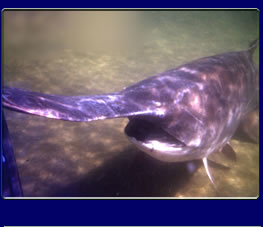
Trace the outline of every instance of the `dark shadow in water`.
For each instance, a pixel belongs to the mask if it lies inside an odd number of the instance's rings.
[[[239,128],[241,127],[239,127],[232,138],[233,139],[235,139],[239,141],[250,143],[257,144],[257,142],[256,142],[252,139],[249,137],[248,136],[242,129]]]
[[[201,166],[201,161],[195,161],[191,162],[191,166],[195,169],[193,171],[189,171],[189,163],[166,163],[155,160],[135,148],[132,145],[119,155],[106,163],[101,167],[97,168],[81,179],[65,187],[57,189],[53,194],[47,196],[64,197],[116,197],[120,196],[139,197],[162,197],[175,196],[177,191],[185,185],[189,180],[194,171]]]

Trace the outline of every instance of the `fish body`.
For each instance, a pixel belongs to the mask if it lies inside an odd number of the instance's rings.
[[[133,123],[137,118],[132,118],[126,129],[127,134],[132,134],[133,141],[138,144],[148,148],[148,154],[169,161],[185,161],[195,159],[201,159],[208,156],[210,153],[220,149],[228,142],[235,132],[241,120],[253,107],[253,103],[256,95],[257,79],[257,72],[253,64],[250,51],[243,51],[241,52],[232,52],[200,59],[163,73],[157,76],[141,82],[125,90],[125,96],[133,98],[137,96],[136,103],[143,105],[151,102],[155,110],[155,117],[146,116],[145,121],[150,122],[155,126],[158,125],[166,134],[165,139],[169,139],[168,143],[160,143],[160,137],[144,140],[142,144],[139,136],[141,132],[142,122],[139,124]],[[149,130],[147,129],[141,133],[145,136]],[[173,139],[169,136],[175,138],[174,143],[170,142]],[[147,100],[139,97],[149,97]],[[165,153],[170,157],[163,157]]]
[[[135,145],[148,154],[161,161],[176,162],[203,159],[207,168],[207,163],[206,159],[211,153],[220,149],[231,139],[244,115],[252,110],[258,84],[258,73],[253,63],[252,56],[258,41],[254,41],[247,50],[243,51],[225,53],[199,59],[151,77],[115,93],[91,96],[67,96],[43,94],[14,88],[4,87],[3,92],[3,106],[15,110],[50,118],[74,121],[86,121],[101,120],[111,118],[125,117],[129,118],[129,122],[125,129],[125,133]]]

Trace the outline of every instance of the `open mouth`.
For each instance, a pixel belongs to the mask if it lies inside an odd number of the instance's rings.
[[[129,122],[125,129],[126,134],[133,143],[134,143],[142,150],[158,159],[165,161],[176,161],[172,158],[177,158],[186,154],[189,149],[188,149],[186,145],[172,136],[161,128],[159,122],[148,121],[144,119],[132,118]],[[163,157],[167,155],[167,158]],[[180,161],[180,157],[178,161]]]

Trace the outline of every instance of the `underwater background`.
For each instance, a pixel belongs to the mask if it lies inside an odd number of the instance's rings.
[[[4,11],[4,42],[3,81],[5,85],[45,93],[65,95],[91,95],[118,91],[143,79],[199,58],[230,51],[237,51],[247,49],[250,42],[259,37],[259,13],[255,11],[55,11]],[[4,109],[16,158],[22,185],[25,196],[86,196],[95,196],[196,197],[226,196],[237,197],[253,197],[259,194],[259,145],[246,138],[233,138],[231,143],[236,153],[237,162],[219,158],[221,163],[231,168],[210,168],[217,188],[217,192],[210,182],[200,161],[184,163],[164,163],[149,157],[130,143],[123,132],[129,119],[117,119],[89,122],[71,122],[55,120],[11,111]],[[258,48],[254,55],[254,61],[257,66],[259,61]]]

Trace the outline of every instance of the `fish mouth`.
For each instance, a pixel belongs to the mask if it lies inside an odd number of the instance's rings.
[[[143,119],[133,118],[129,122],[125,129],[126,134],[130,140],[132,142],[141,150],[154,157],[162,161],[171,162],[184,161],[188,160],[187,156],[191,148],[186,146],[185,144],[174,137],[165,131],[160,125],[160,119],[156,122]]]

